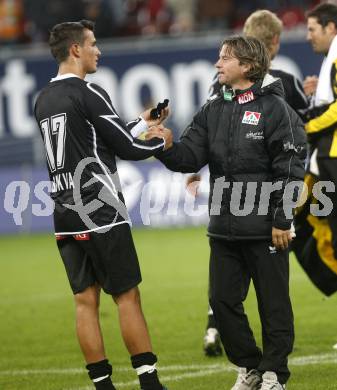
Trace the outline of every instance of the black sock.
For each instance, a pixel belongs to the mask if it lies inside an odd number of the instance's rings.
[[[158,378],[157,371],[155,367],[155,363],[157,362],[157,357],[152,352],[148,352],[132,356],[131,359],[132,367],[137,370],[144,366],[153,366],[153,368],[149,367],[149,369],[143,373],[139,375],[137,371],[140,384],[142,390],[162,390],[163,388]]]
[[[86,366],[90,378],[93,382],[95,386],[96,390],[116,390],[111,381],[112,367],[109,363],[107,359],[94,363],[91,363]]]

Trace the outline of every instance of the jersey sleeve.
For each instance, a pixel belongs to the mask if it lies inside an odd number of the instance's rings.
[[[142,133],[148,130],[148,126],[146,121],[140,116],[135,120],[131,121],[126,124],[126,126],[132,136],[135,138],[139,137]]]
[[[336,130],[337,122],[337,76],[336,61],[331,68],[331,78],[334,100],[331,104],[327,106],[325,110],[318,115],[317,117],[310,120],[306,123],[305,127],[307,134],[316,134],[321,132],[332,131]]]
[[[213,78],[212,83],[209,89],[208,94],[207,101],[212,100],[219,95],[222,87],[218,80],[218,76],[216,73],[215,76]]]
[[[302,84],[294,75],[290,75],[290,80],[291,88],[290,86],[291,95],[289,98],[288,104],[299,114],[300,114],[299,110],[304,110],[308,108],[308,103],[309,105],[308,99],[305,94],[303,88]]]
[[[165,143],[164,139],[156,138],[146,141],[135,138],[132,133],[132,125],[128,128],[119,116],[114,108],[108,95],[105,90],[96,85],[91,83],[87,83],[85,97],[86,115],[90,124],[94,127],[97,132],[106,143],[114,152],[118,156],[122,159],[131,160],[140,160],[145,159],[164,149]]]

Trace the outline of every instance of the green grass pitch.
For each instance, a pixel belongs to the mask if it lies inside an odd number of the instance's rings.
[[[73,298],[52,235],[0,237],[0,390],[88,390],[92,388],[83,368],[84,364],[75,335]],[[208,244],[204,228],[178,229],[168,230],[134,230],[134,237],[142,268],[143,280],[141,287],[143,305],[152,337],[155,352],[159,357],[159,370],[162,380],[170,390],[229,390],[234,381],[235,373],[226,358],[208,358],[203,355],[202,344],[207,312]],[[295,316],[296,334],[295,348],[290,361],[292,375],[287,390],[337,390],[337,351],[331,347],[337,342],[337,295],[327,299],[312,285],[295,260],[291,258],[291,292]],[[113,379],[119,389],[138,389],[135,373],[130,368],[129,356],[121,341],[115,307],[110,296],[102,296],[102,326],[105,337],[107,354],[114,367]],[[260,344],[260,330],[254,294],[250,292],[246,306],[251,323]]]

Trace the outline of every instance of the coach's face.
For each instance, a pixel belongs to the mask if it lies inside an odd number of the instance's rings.
[[[307,39],[311,44],[314,52],[318,53],[327,54],[329,50],[331,43],[337,32],[336,28],[334,23],[330,22],[324,27],[318,23],[317,17],[309,17],[307,21]]]
[[[83,70],[87,73],[92,73],[96,72],[97,68],[97,63],[101,53],[96,44],[96,40],[93,32],[88,29],[84,29],[84,35],[85,39],[84,40],[83,45],[80,46],[81,54],[81,59]]]
[[[232,54],[232,50],[225,45],[223,45],[219,54],[219,59],[215,65],[217,69],[218,73],[218,79],[219,83],[223,85],[225,84],[232,87],[239,83],[243,80],[246,80],[245,74],[249,69],[249,65],[244,64],[240,64],[239,60]]]

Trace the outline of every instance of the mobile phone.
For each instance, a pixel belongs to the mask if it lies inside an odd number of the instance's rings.
[[[166,99],[162,102],[160,102],[158,103],[156,108],[153,108],[150,112],[150,118],[153,119],[159,119],[161,114],[161,111],[167,107],[169,102],[169,99]]]

